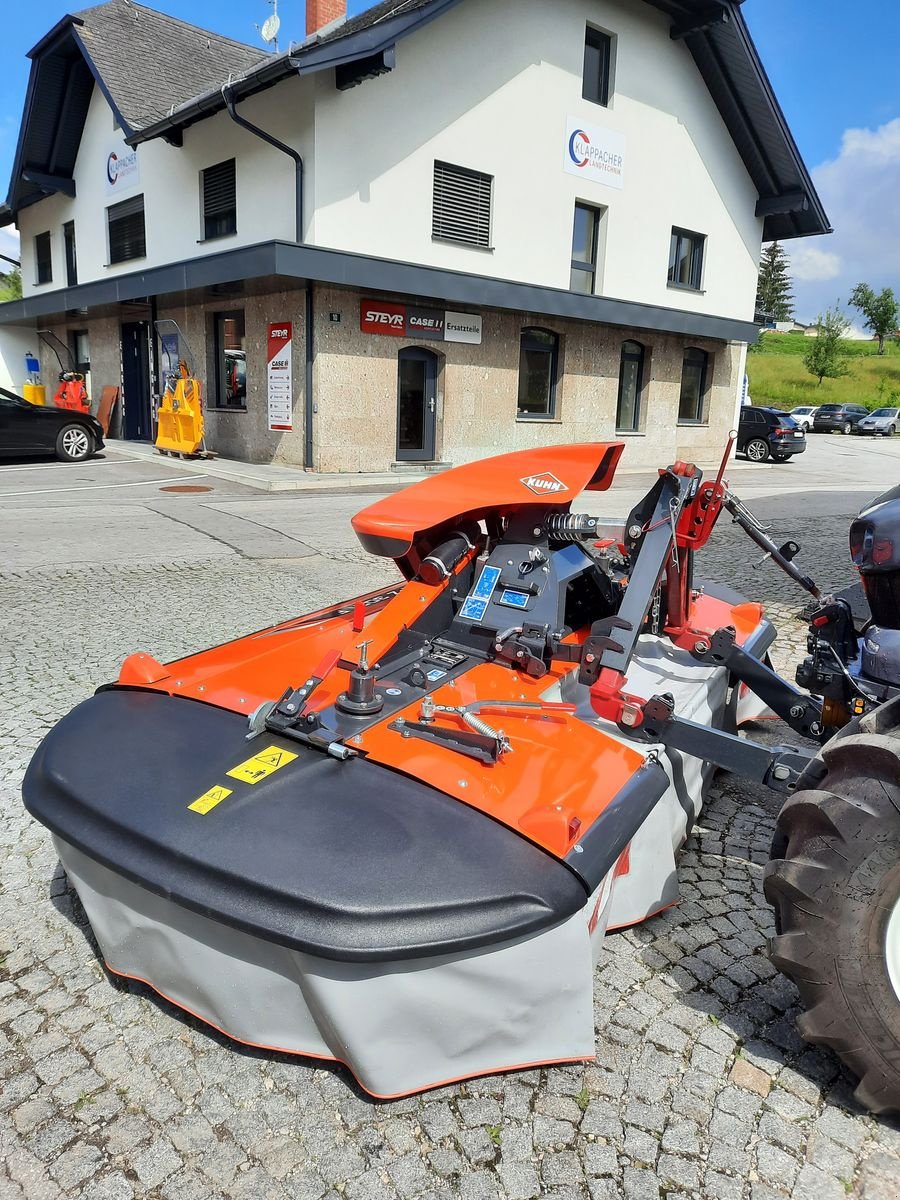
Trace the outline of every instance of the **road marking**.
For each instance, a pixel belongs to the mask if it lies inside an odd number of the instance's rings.
[[[274,746],[270,746],[237,766],[225,773],[230,777],[249,784],[254,784],[296,759],[298,755]]]
[[[71,470],[73,468],[89,466],[94,467],[101,465],[110,465],[117,460],[99,459],[89,459],[79,462],[65,463],[57,461],[49,461],[42,463],[31,463],[18,466],[12,465],[0,465],[0,474],[36,470],[61,469]]]
[[[23,491],[0,493],[0,499],[9,498],[14,498],[44,494],[62,494],[70,492],[81,492],[89,490],[98,490],[142,486],[149,486],[172,483],[174,478],[183,478],[170,476],[165,478],[103,485],[102,484],[68,488],[52,488]],[[193,479],[210,477],[207,475],[192,475]]]
[[[232,794],[232,790],[220,785],[215,785],[187,807],[188,809],[204,815],[210,811],[222,801]]]

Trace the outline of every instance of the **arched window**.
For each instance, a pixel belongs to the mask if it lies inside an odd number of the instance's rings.
[[[520,348],[518,403],[517,407],[518,417],[522,419],[546,419],[556,417],[556,391],[559,351],[559,336],[552,331],[539,328],[526,328],[522,330]]]
[[[687,347],[684,352],[679,407],[679,421],[699,423],[705,421],[705,403],[708,379],[709,355],[704,351],[694,347]]]
[[[621,353],[616,423],[616,429],[626,431],[635,431],[640,428],[641,418],[641,401],[644,379],[645,347],[636,341],[626,340],[622,345]]]

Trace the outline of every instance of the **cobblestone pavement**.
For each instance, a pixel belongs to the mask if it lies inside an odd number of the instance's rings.
[[[46,729],[97,685],[113,677],[124,654],[142,647],[169,658],[376,584],[393,573],[348,551],[335,563],[320,557],[250,562],[234,554],[171,565],[37,569],[0,577],[4,629],[0,665],[0,1198],[42,1200],[63,1195],[95,1200],[141,1197],[244,1200],[450,1196],[520,1200],[544,1196],[640,1200],[687,1196],[734,1200],[895,1198],[900,1194],[900,1131],[856,1110],[850,1081],[830,1055],[804,1045],[795,1031],[796,992],[765,957],[764,942],[773,926],[760,886],[777,802],[764,788],[720,779],[681,860],[682,903],[645,925],[607,939],[596,975],[597,1062],[477,1080],[399,1102],[377,1104],[362,1095],[343,1070],[238,1047],[179,1013],[136,983],[113,986],[100,967],[80,907],[67,886],[45,832],[25,816],[18,799],[22,770]],[[774,570],[750,577],[746,545],[736,551],[726,533],[700,569],[774,598],[772,613],[786,633],[781,662],[794,656],[803,642],[796,593],[783,589]],[[814,523],[812,542],[845,541],[846,520]]]

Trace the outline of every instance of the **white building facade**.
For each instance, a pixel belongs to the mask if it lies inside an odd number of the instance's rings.
[[[121,0],[63,21],[32,53],[32,79],[5,219],[16,221],[21,235],[24,300],[0,307],[0,331],[51,327],[90,371],[92,395],[119,386],[118,432],[152,439],[161,367],[155,321],[173,317],[189,340],[206,394],[208,443],[221,453],[330,471],[381,470],[402,463],[462,462],[491,450],[626,435],[631,465],[656,464],[661,456],[714,457],[734,419],[753,320],[761,240],[827,232],[827,220],[763,74],[748,90],[745,66],[759,63],[736,3],[618,0],[432,0],[382,4],[350,22],[338,19],[281,55],[266,55]],[[182,95],[154,86],[153,61],[126,76],[121,49],[144,42],[151,57],[193,65],[178,75]],[[271,362],[288,354],[290,379],[272,390]]]

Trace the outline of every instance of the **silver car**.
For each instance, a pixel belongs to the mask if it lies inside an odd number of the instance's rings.
[[[863,417],[855,426],[853,432],[861,434],[893,436],[900,421],[900,408],[883,407],[875,410],[867,416]]]

